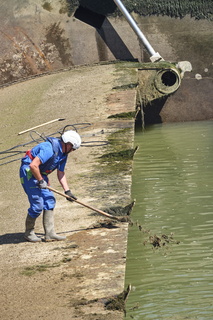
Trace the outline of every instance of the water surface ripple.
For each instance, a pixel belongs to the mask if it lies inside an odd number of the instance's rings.
[[[140,147],[134,158],[132,196],[137,201],[131,216],[135,224],[129,228],[126,281],[126,287],[130,282],[133,287],[128,299],[126,319],[149,320],[180,320],[184,319],[193,320],[213,320],[213,160],[213,121],[195,122],[155,125],[150,127],[143,132],[136,133],[135,144]],[[164,244],[160,241],[160,247],[154,247],[151,240],[155,235],[163,240],[162,235],[170,240]]]

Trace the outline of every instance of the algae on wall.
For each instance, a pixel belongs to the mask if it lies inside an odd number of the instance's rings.
[[[157,1],[149,0],[121,0],[126,7],[129,12],[134,12],[138,14],[143,16],[158,15],[164,15],[172,17],[181,18],[188,15],[197,19],[204,19],[213,20],[213,0],[180,0],[176,1],[172,0],[155,0]],[[71,11],[74,10],[74,7],[80,5],[100,14],[107,15],[121,15],[120,11],[116,6],[113,0],[105,0],[104,3],[99,0],[67,0]]]
[[[172,17],[176,17],[182,18],[187,15],[190,15],[196,19],[208,19],[213,20],[213,0],[180,0],[176,1],[170,0],[155,0],[157,1],[149,0],[123,0],[124,6],[125,4],[129,11],[133,11],[139,14],[144,16],[155,15],[166,15]]]

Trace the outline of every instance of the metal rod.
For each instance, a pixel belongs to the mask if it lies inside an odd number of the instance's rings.
[[[148,52],[150,56],[158,57],[158,61],[161,56],[156,52],[155,51],[147,39],[138,26],[132,17],[123,4],[120,0],[113,0],[117,6],[123,14],[127,20],[131,27],[134,31],[138,37],[142,42]]]

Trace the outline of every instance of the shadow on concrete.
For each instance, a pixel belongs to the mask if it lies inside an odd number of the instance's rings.
[[[162,119],[160,114],[165,104],[168,97],[169,96],[167,96],[162,97],[162,98],[154,100],[150,103],[148,103],[144,109],[144,119],[145,125],[156,124],[162,123]]]
[[[105,19],[105,15],[97,13],[87,8],[80,5],[77,9],[74,14],[74,17],[83,22],[95,28],[100,29]]]
[[[79,232],[82,231],[98,229],[104,228],[109,229],[116,229],[120,227],[115,225],[110,221],[97,221],[99,222],[95,223],[87,228],[82,228],[74,230],[64,231],[66,232],[57,232],[58,235],[73,233]],[[8,234],[1,235],[0,238],[0,245],[11,244],[16,244],[25,242],[29,242],[25,239],[24,238],[24,233],[6,233]],[[45,235],[41,233],[36,233],[37,236],[42,237]],[[42,242],[44,242],[44,241],[41,237]]]
[[[99,59],[102,61],[109,60],[105,57],[106,53],[105,46],[107,46],[117,60],[131,61],[135,61],[133,56],[119,35],[114,28],[105,15],[95,12],[87,8],[80,5],[74,13],[74,17],[83,22],[95,28],[98,36],[103,40],[102,44],[97,38]],[[104,47],[103,45],[104,42]]]
[[[26,240],[24,238],[24,233],[6,233],[8,234],[1,235],[0,238],[0,245],[7,244],[14,244],[26,242]]]
[[[140,110],[137,115],[135,123],[136,130],[138,131],[145,126],[156,124],[159,124],[163,122],[160,114],[168,98],[168,96],[161,97],[163,98],[153,100],[151,103],[147,103],[145,107],[143,105],[143,115],[140,108]]]
[[[97,29],[97,32],[104,42],[109,49],[117,60],[133,61],[137,61],[136,60],[127,47],[121,38],[112,25],[106,17],[100,29]],[[100,58],[100,53],[99,56]]]
[[[79,4],[84,8],[86,8],[96,13],[101,14],[105,16],[112,14],[116,11],[117,7],[117,6],[113,0],[106,0],[102,1],[98,0],[79,0]]]

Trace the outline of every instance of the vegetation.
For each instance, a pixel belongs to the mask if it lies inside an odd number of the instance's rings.
[[[136,115],[136,111],[131,111],[133,112],[126,112],[115,114],[107,117],[110,119],[110,118],[123,119],[134,119]]]
[[[57,49],[61,60],[64,66],[68,66],[72,65],[72,63],[70,51],[70,46],[69,39],[64,36],[64,29],[60,26],[60,22],[57,22],[53,23],[46,28],[46,42],[52,44],[54,44],[56,48]]]
[[[136,151],[137,150],[129,148],[131,143],[129,137],[129,128],[127,128],[115,132],[110,135],[108,139],[109,144],[107,145],[106,149],[106,153],[99,157],[99,163],[102,164],[102,169],[103,169],[102,173],[103,175],[107,175],[110,173],[114,172],[114,174],[120,172],[125,172],[129,170],[130,170],[129,167]],[[127,148],[125,149],[123,148],[124,144]],[[100,175],[100,171],[98,174]]]
[[[126,7],[129,12],[134,12],[144,16],[155,15],[166,15],[172,17],[178,18],[182,18],[187,15],[190,15],[196,19],[204,19],[213,20],[213,0],[179,0],[175,1],[171,0],[155,0],[157,1],[149,0],[121,0]],[[74,10],[74,8],[80,4],[81,5],[95,12],[105,15],[121,15],[120,11],[116,6],[113,0],[106,0],[103,2],[99,0],[67,0],[70,10]]]
[[[43,9],[48,10],[46,11],[51,11],[52,9],[52,7],[50,3],[46,1],[47,2],[44,2],[43,6],[42,4]]]
[[[133,149],[128,149],[117,152],[113,152],[106,154],[105,154],[99,158],[106,159],[112,161],[117,161],[128,160],[132,160],[136,151],[137,151],[137,148]]]
[[[23,275],[27,276],[31,276],[38,272],[43,272],[49,269],[50,268],[52,268],[60,266],[60,264],[57,263],[57,264],[48,265],[50,264],[44,264],[33,266],[32,266],[24,268],[24,270],[20,273]]]
[[[129,11],[133,11],[139,14],[144,16],[155,15],[166,15],[172,17],[178,18],[182,18],[188,14],[197,19],[213,19],[213,4],[212,0],[180,0],[176,1],[170,0],[155,0],[157,1],[149,0],[134,0],[136,1],[128,0],[124,0],[124,4],[127,6]]]
[[[76,9],[79,5],[79,1],[77,0],[66,0],[68,5],[68,16],[72,16],[71,15]]]

